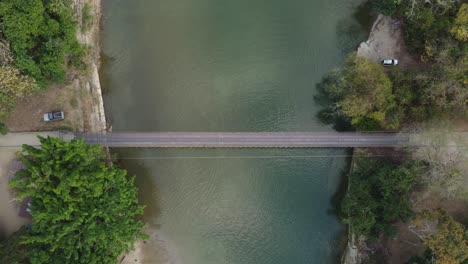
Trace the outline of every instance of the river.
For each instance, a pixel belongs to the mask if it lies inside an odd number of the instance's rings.
[[[345,54],[366,38],[366,31],[354,17],[358,3],[354,0],[137,0],[108,0],[104,4],[103,41],[104,64],[102,77],[107,115],[115,131],[330,131],[332,127],[321,124],[316,115],[320,107],[314,101],[315,85],[325,73],[342,62]],[[227,264],[334,263],[341,252],[345,227],[337,220],[332,202],[347,164],[345,149],[125,149],[113,149],[129,173],[135,175],[142,202],[146,206],[144,218],[151,230],[157,230],[155,239],[161,242],[170,257],[168,262],[187,264]],[[144,263],[158,263],[160,256],[146,246]]]

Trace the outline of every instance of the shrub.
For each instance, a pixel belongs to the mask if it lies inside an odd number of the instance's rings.
[[[94,18],[91,12],[92,7],[90,3],[85,3],[82,10],[82,14],[81,29],[82,32],[86,32],[90,30],[93,23]]]
[[[21,74],[19,70],[12,66],[2,66],[0,69],[0,121],[4,121],[9,117],[10,113],[15,106],[17,100],[33,93],[37,88],[36,82],[31,77]]]
[[[8,129],[6,125],[0,122],[0,134],[3,135],[4,135],[8,133]]]

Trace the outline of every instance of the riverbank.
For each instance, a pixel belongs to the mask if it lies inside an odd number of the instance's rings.
[[[410,67],[416,64],[415,60],[410,55],[405,45],[400,21],[392,19],[391,17],[379,14],[373,24],[367,41],[361,43],[357,49],[357,56],[364,58],[376,63],[380,63],[382,59],[398,59],[403,67]],[[348,242],[342,256],[341,261],[342,264],[357,264],[362,262],[362,258],[360,250],[364,242],[361,238],[355,236],[348,228]],[[355,165],[355,156],[352,159],[348,176],[353,172]],[[359,153],[364,154],[362,149],[357,149],[352,155]]]
[[[348,245],[342,257],[342,263],[354,264],[364,262],[369,259],[383,263],[406,263],[412,256],[421,256],[427,248],[408,223],[402,219],[396,222],[392,222],[391,225],[397,235],[393,237],[387,237],[381,234],[377,239],[358,238],[350,231]],[[400,61],[398,67],[404,71],[408,69],[414,70],[424,69],[432,66],[431,63],[422,64],[409,53],[404,40],[401,21],[380,14],[374,23],[367,42],[361,43],[357,51],[357,56],[379,63],[383,59],[396,59]],[[418,214],[426,210],[430,211],[440,208],[444,210],[456,221],[466,226],[468,210],[468,201],[462,197],[457,197],[453,192],[449,195],[450,189],[449,185],[444,186],[442,192],[427,185],[426,181],[421,180],[420,184],[414,188],[411,194],[410,208],[413,213]],[[388,161],[394,159],[393,164],[402,164],[406,161],[415,160],[430,162],[432,166],[437,166],[438,161],[448,165],[447,161],[451,158],[434,155],[433,159],[429,160],[419,152],[430,152],[430,147],[421,147],[419,151],[401,152],[396,149],[373,149],[372,153],[358,148],[355,153],[362,151],[363,155],[370,153],[380,156],[385,156]],[[459,120],[452,120],[445,124],[445,127],[450,123],[454,131],[464,131],[465,123]],[[403,130],[410,130],[426,131],[431,129],[426,125],[416,122],[411,124],[411,128],[407,125]],[[457,159],[452,157],[452,166],[456,166],[460,177],[465,177],[465,184],[467,179],[466,166],[457,166]],[[468,152],[463,152],[463,148],[454,147],[452,151],[458,155],[468,156]],[[449,128],[441,129],[444,125],[439,121],[435,130],[444,134],[448,132]],[[434,142],[438,153],[446,153],[449,157],[450,151],[442,149]],[[391,71],[391,67],[384,69],[387,73]]]
[[[77,16],[78,25],[77,38],[81,44],[85,46],[87,50],[86,63],[88,68],[84,71],[69,69],[66,83],[62,85],[55,85],[19,101],[15,109],[6,124],[11,132],[41,131],[48,130],[67,129],[77,131],[101,132],[106,130],[106,120],[98,71],[100,64],[100,34],[101,0],[75,0],[72,7]],[[3,148],[0,154],[0,235],[8,236],[30,220],[18,216],[18,209],[19,203],[15,199],[8,186],[8,171],[11,163],[16,158],[16,154],[21,148]],[[41,117],[45,112],[59,110],[65,112],[65,120],[60,122],[44,122]],[[82,30],[84,20],[82,19],[84,6],[89,6],[89,14],[91,20],[86,31]]]
[[[74,0],[72,8],[76,15],[78,24],[77,36],[78,42],[85,47],[86,51],[85,62],[86,66],[86,70],[69,69],[67,73],[67,77],[64,84],[54,85],[46,89],[40,91],[19,101],[10,117],[5,123],[11,132],[41,131],[62,129],[78,131],[97,132],[105,131],[107,127],[101,88],[98,71],[100,64],[100,34],[101,0]],[[58,122],[44,122],[41,117],[45,112],[61,110],[65,112],[65,120]]]

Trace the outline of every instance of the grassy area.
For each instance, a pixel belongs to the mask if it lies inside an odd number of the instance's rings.
[[[92,5],[89,3],[85,3],[82,10],[82,16],[81,30],[83,33],[89,31],[91,28],[94,22],[94,17],[92,14]]]

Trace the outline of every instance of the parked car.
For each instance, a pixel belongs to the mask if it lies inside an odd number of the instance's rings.
[[[45,114],[44,114],[43,118],[45,122],[52,121],[63,120],[64,118],[64,112],[60,111],[56,111],[58,112],[49,112]]]
[[[383,61],[382,59],[382,64],[385,66],[394,66],[398,65],[398,60],[394,59],[384,59]]]

